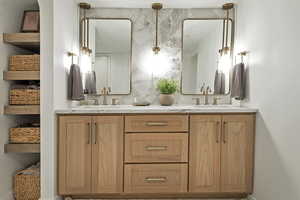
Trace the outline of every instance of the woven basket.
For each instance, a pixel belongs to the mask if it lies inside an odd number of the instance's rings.
[[[14,189],[15,199],[18,200],[39,200],[40,196],[40,177],[39,173],[36,172],[36,170],[23,170],[16,174],[14,178]]]
[[[12,56],[10,57],[9,66],[9,70],[12,71],[40,71],[40,55],[36,55],[18,55]]]
[[[22,127],[18,128],[10,128],[9,133],[9,137],[10,143],[29,143],[36,144],[40,143],[40,128],[38,127]]]
[[[10,92],[10,105],[39,105],[40,103],[40,90],[38,89],[11,89]]]

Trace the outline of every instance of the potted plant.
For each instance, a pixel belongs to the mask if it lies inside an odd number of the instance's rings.
[[[171,106],[174,102],[174,92],[175,94],[178,90],[178,85],[177,81],[170,79],[160,79],[157,83],[157,90],[159,90],[160,94],[159,101],[160,99],[160,104],[164,106]]]

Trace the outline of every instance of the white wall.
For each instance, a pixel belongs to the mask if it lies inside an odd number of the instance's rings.
[[[54,110],[59,108],[66,107],[71,102],[67,100],[67,75],[71,62],[71,57],[67,57],[67,52],[70,51],[79,55],[78,44],[78,10],[77,3],[72,0],[66,0],[62,1],[58,0],[39,0],[41,12],[41,104],[41,127],[42,131],[41,146],[41,163],[42,167],[41,174],[41,200],[52,200],[57,199],[56,174],[57,163],[56,150],[57,145],[56,140],[56,119]],[[77,64],[77,56],[73,59]]]
[[[300,199],[300,158],[299,154],[300,136],[300,116],[299,112],[300,86],[300,62],[299,58],[300,46],[300,28],[299,24],[300,14],[299,10],[300,4],[300,0],[291,0],[287,1],[279,0],[240,0],[237,11],[238,27],[237,25],[238,39],[236,44],[237,50],[246,50],[251,51],[247,59],[249,74],[248,101],[244,102],[248,105],[259,108],[259,113],[257,121],[256,154],[255,187],[255,196],[257,200],[293,200]]]
[[[9,33],[12,32],[19,32],[21,24],[24,9],[37,9],[37,2],[33,0],[0,0],[0,42],[0,71],[1,75],[0,80],[0,92],[1,90],[0,101],[1,112],[0,119],[0,127],[2,131],[0,133],[0,200],[12,200],[12,184],[13,176],[16,170],[21,169],[34,162],[38,159],[38,155],[28,155],[6,154],[4,152],[4,144],[8,142],[8,134],[9,128],[18,124],[15,122],[20,120],[20,118],[3,115],[3,107],[8,104],[8,92],[10,83],[3,80],[2,75],[2,70],[8,70],[8,59],[10,55],[12,55],[24,52],[22,50],[7,44],[3,44],[2,33],[5,32]]]
[[[79,26],[78,11],[79,10],[76,2],[72,0],[63,0],[65,1],[58,0],[54,0],[53,18],[54,24],[54,53],[53,57],[54,61],[54,75],[53,79],[55,95],[54,98],[54,104],[55,108],[64,108],[70,103],[67,99],[67,74],[69,71],[71,64],[71,58],[67,56],[67,52],[71,51],[79,55],[79,47],[78,30]],[[76,61],[77,57],[73,60]]]

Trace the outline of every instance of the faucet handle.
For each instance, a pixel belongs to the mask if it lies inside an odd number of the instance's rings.
[[[200,105],[200,98],[199,97],[197,98],[193,98],[191,99],[196,101],[196,105]]]
[[[212,93],[212,91],[210,87],[208,86],[207,85],[206,92],[207,94]]]
[[[201,87],[200,91],[203,95],[205,92],[205,83],[203,83],[203,85]]]
[[[222,99],[219,97],[214,97],[213,100],[213,105],[218,105],[218,100]]]
[[[115,105],[119,105],[120,101],[120,99],[118,98],[112,98],[111,102],[112,100],[112,103],[110,104]]]

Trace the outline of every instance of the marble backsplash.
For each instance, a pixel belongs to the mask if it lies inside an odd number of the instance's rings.
[[[122,104],[132,104],[134,97],[145,99],[149,101],[153,104],[159,104],[158,98],[159,94],[155,88],[155,84],[158,79],[162,77],[177,79],[180,83],[181,75],[181,66],[182,26],[183,20],[189,18],[215,18],[224,17],[224,13],[222,9],[163,9],[159,14],[159,45],[161,48],[161,53],[168,64],[164,74],[159,74],[158,76],[154,73],[148,73],[152,70],[155,71],[155,66],[151,66],[151,59],[149,62],[149,55],[152,54],[152,48],[154,43],[155,29],[155,16],[152,9],[109,9],[96,8],[89,10],[87,17],[102,18],[129,18],[132,22],[132,86],[131,95],[119,96]],[[197,96],[185,95],[181,95],[180,92],[176,95],[176,104],[190,104],[194,101],[191,99]],[[231,99],[227,96],[224,96],[221,101],[223,103],[229,103]]]

